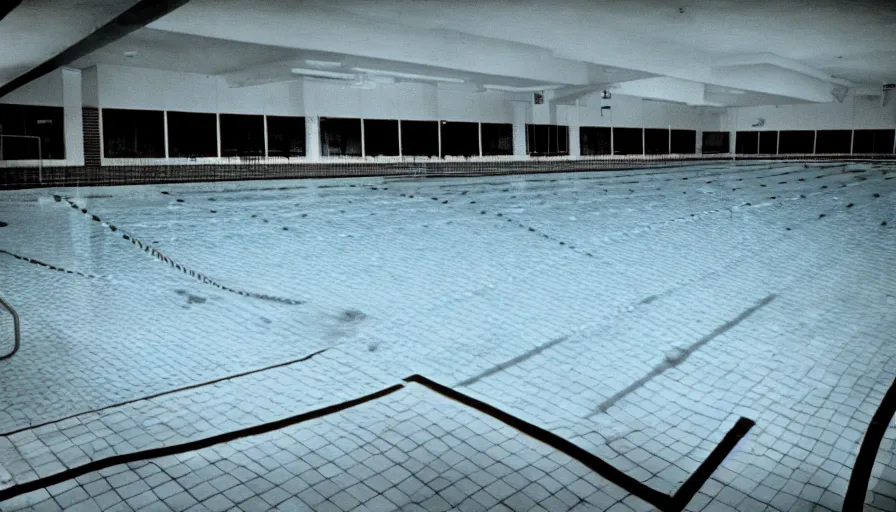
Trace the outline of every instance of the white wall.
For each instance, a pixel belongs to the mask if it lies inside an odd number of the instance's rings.
[[[236,88],[230,88],[222,77],[116,66],[99,65],[97,85],[100,106],[104,108],[119,108],[279,115],[415,119],[499,122],[512,122],[512,109],[501,93],[480,93],[432,84],[405,83],[377,85],[375,89],[365,90],[334,82],[306,80]]]
[[[52,106],[63,107],[63,128],[66,159],[40,160],[12,160],[0,162],[0,167],[35,167],[39,165],[48,166],[79,166],[84,164],[82,120],[81,116],[82,106],[82,79],[80,69],[60,68],[39,78],[8,94],[0,99],[0,103],[11,104]]]
[[[57,106],[63,106],[63,88],[62,69],[58,69],[43,76],[0,98],[0,103],[11,104]]]
[[[616,94],[609,100],[602,100],[598,97],[592,96],[578,106],[572,105],[557,105],[557,123],[568,125],[577,113],[581,126],[592,126],[648,128],[666,128],[699,130],[704,125],[704,114],[700,108],[659,101],[649,101],[635,97]],[[611,106],[609,110],[600,111],[602,106]]]
[[[103,108],[162,110],[197,112],[254,114],[302,115],[302,93],[295,91],[296,83],[281,83],[239,88],[229,88],[225,80],[217,76],[106,65],[98,65],[97,70],[97,87],[99,106]]]
[[[896,96],[892,92],[885,107],[881,107],[880,96],[857,96],[851,91],[843,103],[806,104],[729,108],[727,121],[722,129],[732,131],[757,129],[750,126],[760,117],[765,119],[765,125],[760,129],[767,130],[834,129],[875,129],[896,128]]]

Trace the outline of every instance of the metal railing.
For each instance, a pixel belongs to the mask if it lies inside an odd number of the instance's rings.
[[[13,320],[13,330],[14,342],[12,350],[6,354],[0,355],[0,360],[8,359],[14,355],[18,350],[20,346],[20,322],[19,317],[15,309],[1,298],[0,299],[0,308],[4,309],[10,312]]]

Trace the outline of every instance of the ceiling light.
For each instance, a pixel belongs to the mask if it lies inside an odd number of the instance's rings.
[[[338,61],[325,61],[321,60],[305,59],[304,62],[310,66],[321,68],[338,68],[342,66],[342,63]]]
[[[464,80],[456,78],[416,74],[384,70],[380,70],[365,68],[352,68],[353,71],[374,75],[390,76],[399,78],[403,78],[413,80],[432,81],[452,83],[464,83]]]
[[[129,58],[133,58],[137,56],[138,54],[139,53],[135,50],[131,50],[123,52],[123,55]]]
[[[511,92],[534,92],[558,89],[564,86],[560,85],[546,85],[524,86],[512,86],[500,85],[486,84],[482,86],[487,90]]]
[[[342,73],[330,71],[298,68],[292,68],[291,71],[292,74],[308,76],[341,79],[355,79],[355,75],[348,73]]]

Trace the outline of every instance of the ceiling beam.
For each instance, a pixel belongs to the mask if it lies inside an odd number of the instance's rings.
[[[190,0],[141,0],[108,23],[99,28],[67,49],[41,64],[0,87],[0,98],[42,76],[85,56],[130,33],[147,25],[187,3]]]
[[[746,54],[726,57],[713,60],[712,64],[714,68],[722,68],[732,66],[761,65],[765,64],[792,71],[823,81],[842,86],[849,87],[856,85],[847,80],[836,78],[824,72],[814,68],[769,52],[753,54]]]
[[[0,22],[14,9],[20,4],[21,4],[22,0],[7,0],[2,4],[0,4]]]
[[[549,84],[581,85],[589,83],[590,65],[583,62],[559,58],[546,49],[520,43],[451,31],[424,29],[398,26],[393,22],[370,20],[342,10],[310,7],[293,17],[284,18],[283,12],[273,8],[262,9],[250,3],[233,0],[220,0],[220,2],[198,1],[173,14],[155,22],[150,28],[178,33],[217,38],[223,38],[249,43],[277,46],[306,51],[349,55],[357,58],[396,62],[482,75],[498,76]]]
[[[656,77],[623,83],[618,85],[614,92],[621,94],[663,101],[695,105],[703,105],[705,100],[704,95],[705,87],[704,83],[694,82],[667,77]]]

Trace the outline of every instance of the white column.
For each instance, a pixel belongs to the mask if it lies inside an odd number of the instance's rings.
[[[817,149],[817,130],[816,130],[812,132],[814,137],[813,142],[813,155],[816,153]]]
[[[479,153],[479,157],[483,157],[482,133],[481,126],[482,122],[478,122],[480,123],[477,123],[478,131]]]
[[[167,109],[163,113],[163,124],[164,146],[164,155],[166,159],[170,158],[169,155],[169,143],[168,126]]]
[[[579,103],[576,99],[576,104],[574,109],[568,120],[568,142],[569,156],[572,158],[579,158],[581,154],[580,125],[580,118]]]
[[[220,113],[216,113],[216,122],[217,144],[217,158],[221,158],[222,154],[221,153],[221,141],[220,118]]]
[[[82,78],[80,70],[67,68],[62,68],[63,102],[64,115],[63,122],[65,145],[65,157],[67,165],[78,166],[84,166],[83,128],[82,109],[83,100],[82,95]]]
[[[398,142],[399,158],[403,160],[402,132],[402,124],[401,120],[398,120]]]
[[[512,103],[513,109],[513,155],[519,157],[523,157],[527,155],[526,144],[526,131],[527,109],[528,105],[524,102],[517,101]]]
[[[263,126],[264,148],[264,157],[267,158],[269,153],[268,140],[267,116],[263,114]]]
[[[305,116],[306,130],[306,158],[312,162],[319,162],[321,159],[321,152],[320,129],[319,117],[314,115]]]
[[[611,122],[610,130],[611,138],[610,142],[611,146],[610,150],[611,149],[610,153],[611,155],[615,155],[615,148],[614,143],[615,145],[614,138],[614,128],[612,125],[612,120]]]
[[[438,124],[438,133],[437,131],[438,139],[438,150],[439,158],[443,158],[442,151],[442,139],[441,128],[443,121],[439,119]]]
[[[366,157],[366,150],[365,123],[363,118],[360,119],[361,125],[361,153],[362,158]]]

